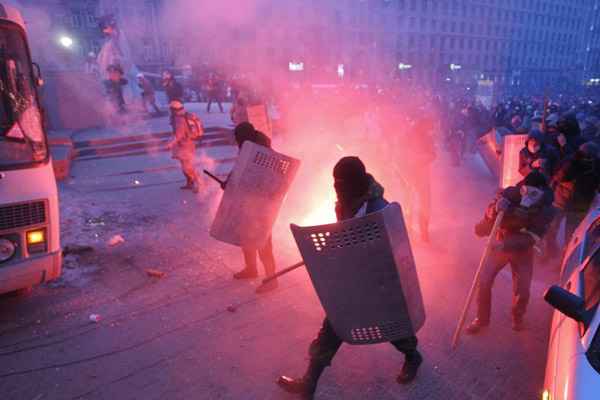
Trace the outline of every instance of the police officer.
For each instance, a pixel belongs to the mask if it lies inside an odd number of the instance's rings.
[[[383,196],[384,190],[366,170],[364,165],[358,157],[345,157],[338,162],[333,171],[334,179],[334,185],[337,195],[336,214],[339,221],[363,216],[381,210],[388,204]],[[318,380],[326,367],[330,365],[342,342],[333,329],[329,321],[326,317],[316,339],[312,343],[309,348],[310,362],[305,375],[301,378],[297,379],[281,376],[277,383],[287,392],[301,395],[306,399],[312,399],[316,389]],[[415,379],[419,367],[423,360],[417,349],[418,341],[416,335],[409,338],[390,342],[396,349],[405,354],[406,359],[402,370],[396,381],[402,384],[409,383]]]
[[[195,193],[199,193],[200,180],[194,165],[195,159],[196,145],[190,136],[190,128],[186,116],[186,111],[182,102],[178,100],[174,100],[169,103],[171,114],[171,120],[174,138],[169,144],[172,154],[172,158],[179,160],[181,164],[182,172],[186,179],[186,184],[179,189],[184,190],[191,190]]]
[[[523,328],[523,319],[529,300],[533,269],[534,246],[538,243],[545,234],[553,215],[552,203],[553,199],[553,194],[548,185],[545,176],[539,171],[535,170],[517,185],[503,190],[489,206],[483,219],[476,227],[475,231],[478,236],[489,236],[499,211],[504,211],[505,215],[490,253],[487,264],[483,268],[477,287],[477,316],[467,329],[467,334],[477,334],[490,323],[492,286],[497,275],[507,264],[511,265],[513,280],[513,286],[512,329],[520,332]]]
[[[258,278],[257,259],[258,255],[264,267],[267,278],[275,274],[276,267],[271,236],[269,236],[267,242],[263,247],[259,249],[247,247],[242,247],[245,264],[245,268],[234,274],[234,279],[254,279]],[[255,130],[254,126],[248,122],[244,122],[236,126],[235,131],[235,139],[240,150],[244,142],[249,141],[271,149],[271,142],[270,138],[260,131]],[[260,294],[275,290],[278,286],[278,280],[271,280],[268,284],[259,286],[256,291]]]

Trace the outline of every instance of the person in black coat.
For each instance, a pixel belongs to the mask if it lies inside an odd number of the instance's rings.
[[[560,214],[566,216],[567,222],[566,234],[568,239],[572,234],[588,212],[591,205],[600,187],[600,166],[599,153],[600,149],[594,142],[589,142],[580,146],[578,151],[567,159],[554,176],[552,182],[555,198],[555,205],[559,210]]]
[[[545,144],[543,138],[543,134],[539,131],[532,131],[529,135],[524,147],[519,154],[519,173],[524,177],[525,177],[535,170],[544,174],[548,180],[551,178],[553,174],[557,157],[552,147]]]
[[[106,92],[110,100],[114,105],[119,112],[120,113],[126,113],[125,102],[123,92],[123,86],[127,86],[128,82],[123,76],[124,74],[122,68],[118,65],[108,65],[107,70],[109,79],[104,81]]]
[[[182,85],[176,80],[171,71],[164,71],[162,74],[162,85],[165,90],[168,102],[177,101],[184,102],[184,91]]]
[[[388,203],[383,196],[384,190],[366,170],[365,166],[358,157],[345,157],[340,160],[335,167],[333,173],[335,181],[334,185],[337,196],[336,210],[337,220],[343,220],[363,216],[383,209]],[[299,379],[295,379],[284,376],[279,377],[278,384],[287,392],[300,395],[305,399],[312,399],[316,390],[318,381],[325,368],[331,365],[332,360],[342,344],[342,340],[337,335],[326,317],[316,338],[309,347],[310,362],[305,375]],[[397,379],[399,383],[405,384],[413,381],[423,360],[417,348],[418,341],[416,335],[409,338],[391,342],[396,349],[405,354],[406,360],[402,370]]]
[[[475,335],[490,324],[491,310],[491,296],[493,284],[497,274],[509,263],[513,274],[513,305],[512,310],[513,330],[518,331],[523,329],[523,319],[529,300],[533,269],[534,248],[544,236],[553,217],[553,194],[544,175],[538,171],[533,171],[525,179],[515,186],[503,190],[489,206],[482,221],[476,226],[475,231],[478,236],[489,236],[499,211],[504,211],[505,214],[496,237],[492,240],[488,261],[483,267],[477,287],[477,316],[467,329],[467,333]]]

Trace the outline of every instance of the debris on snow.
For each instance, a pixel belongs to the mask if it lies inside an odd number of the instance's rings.
[[[125,242],[125,239],[120,235],[115,235],[109,240],[108,245],[112,247],[116,246]]]
[[[64,247],[63,252],[63,256],[72,255],[79,255],[91,252],[95,251],[94,250],[94,248],[90,246],[76,245],[68,245]]]
[[[146,269],[145,271],[148,276],[157,278],[161,278],[165,276],[165,272],[159,270],[153,269]]]
[[[237,307],[233,306],[228,306],[227,309],[227,311],[231,313],[235,313],[237,311]]]
[[[92,322],[96,323],[100,322],[101,318],[102,317],[98,314],[92,314],[89,316],[89,320]]]

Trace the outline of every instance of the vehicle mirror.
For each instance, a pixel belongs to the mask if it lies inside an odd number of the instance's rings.
[[[559,286],[554,285],[547,290],[544,296],[545,301],[551,305],[554,308],[575,321],[586,324],[588,319],[586,315],[585,304],[584,300],[580,297]]]
[[[41,69],[38,63],[32,63],[34,71],[34,74],[35,82],[38,87],[42,87],[44,84],[45,83],[43,77],[42,79]]]

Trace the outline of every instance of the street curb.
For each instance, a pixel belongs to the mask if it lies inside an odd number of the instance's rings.
[[[110,138],[95,139],[78,141],[74,141],[74,147],[78,149],[89,147],[94,147],[107,146],[132,142],[140,142],[158,139],[162,139],[172,136],[172,131],[162,131],[158,132],[143,134],[136,134],[124,136],[118,136]],[[223,127],[216,126],[218,127],[208,127],[203,131],[206,133],[214,133],[233,134],[233,130]]]

